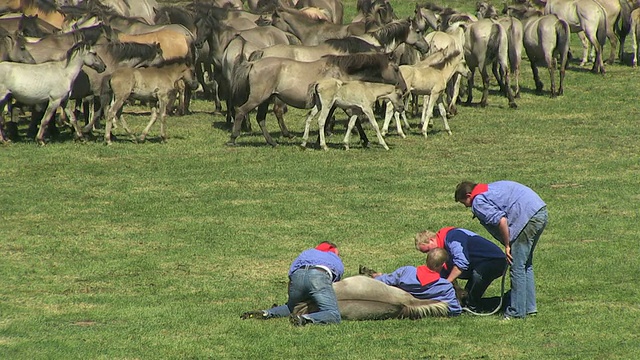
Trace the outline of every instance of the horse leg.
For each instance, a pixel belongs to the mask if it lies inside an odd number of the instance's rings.
[[[499,65],[499,70],[501,75],[504,80],[504,91],[509,103],[509,107],[513,109],[517,108],[517,103],[516,105],[514,94],[510,84],[510,75],[508,66],[508,62],[505,58],[505,61],[501,61]]]
[[[54,114],[61,103],[61,100],[50,100],[48,105],[46,109],[40,122],[40,127],[38,132],[36,136],[36,141],[41,145],[45,145],[44,136],[44,132],[47,125],[48,125],[51,118]]]
[[[67,113],[66,114],[75,132],[75,136],[76,140],[84,141],[84,137],[82,132],[78,124],[78,123],[77,119],[75,115],[75,105],[73,109],[69,109],[69,101],[65,100],[62,105],[63,113]]]
[[[161,104],[160,100],[156,105],[152,107],[150,120],[146,127],[144,129],[142,133],[139,138],[139,142],[144,142],[148,133],[155,122],[157,120],[159,108]]]
[[[350,135],[353,128],[354,127],[358,117],[358,115],[352,115],[349,120],[347,128],[344,139],[343,138],[343,143],[345,150],[349,150]]]
[[[580,40],[583,46],[583,56],[580,65],[582,67],[586,65],[588,61],[589,45],[589,41],[586,36],[584,31],[580,31],[578,34]]]
[[[433,108],[437,99],[437,94],[430,94],[432,95],[428,96],[428,101],[426,101],[426,95],[425,98],[425,103],[423,106],[423,116],[426,116],[426,119],[425,119],[421,129],[422,134],[423,134],[426,140],[427,136],[428,123],[432,121],[431,120],[433,112]],[[488,74],[487,77],[488,79]]]
[[[3,113],[5,107],[8,102],[7,100],[8,94],[5,94],[0,102],[0,143],[6,143],[11,141],[5,136],[4,129],[5,121]]]
[[[360,117],[358,117],[357,122],[356,120],[355,126],[357,130],[364,148],[368,148],[369,144],[369,141],[365,131],[364,131]]]
[[[469,77],[467,83],[467,95],[466,104],[469,105],[472,103],[473,95],[472,95],[474,83],[475,67],[470,69],[470,72]]]
[[[504,92],[505,91],[504,86],[504,79],[502,75],[499,71],[498,62],[496,61],[492,63],[492,72],[499,85],[500,89],[500,91]]]
[[[281,130],[282,136],[289,138],[293,138],[294,137],[289,131],[285,124],[284,119],[284,115],[286,106],[281,100],[277,99],[274,102],[273,111],[275,115]]]
[[[268,99],[260,104],[257,111],[256,119],[261,129],[267,143],[273,147],[275,147],[278,145],[273,139],[269,133],[266,126],[266,117],[270,101]]]
[[[447,85],[448,91],[446,92],[450,93],[448,111],[451,116],[455,116],[457,113],[457,104],[459,96],[460,91],[460,87],[462,76],[456,72],[449,81]]]
[[[614,64],[617,51],[618,43],[618,39],[614,31],[614,27],[613,24],[608,24],[607,35],[607,39],[608,37],[611,47],[610,54],[608,59],[606,63],[610,65]]]
[[[310,126],[311,122],[316,115],[319,111],[317,106],[314,106],[308,113],[306,118],[305,121],[305,129],[303,135],[303,142],[301,143],[301,147],[305,148],[307,143],[310,129]],[[324,107],[321,113],[321,115],[322,115],[324,111]],[[318,118],[318,123],[320,123],[320,121]]]
[[[445,129],[447,131],[448,135],[452,135],[452,133],[449,126],[446,114],[446,110],[444,105],[442,101],[438,102],[438,108],[441,114],[441,118],[442,117]]]
[[[375,119],[374,114],[371,108],[366,108],[362,110],[368,119],[371,125],[374,129],[379,143],[381,145],[386,149],[384,150],[389,150],[389,148],[380,132],[379,126],[376,120]]]
[[[536,88],[536,92],[541,95],[543,88],[543,83],[540,78],[538,68],[535,63],[535,61],[531,61],[530,64],[535,84]],[[547,62],[547,64],[550,64],[550,62]]]

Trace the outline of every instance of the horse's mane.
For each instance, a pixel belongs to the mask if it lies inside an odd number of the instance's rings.
[[[421,319],[427,317],[438,317],[442,316],[445,317],[449,315],[449,305],[445,302],[438,301],[434,300],[421,300],[419,304],[415,304],[405,305],[402,309],[400,313],[399,318],[417,319]]]
[[[322,57],[328,65],[337,67],[348,74],[352,74],[364,70],[371,70],[375,71],[387,66],[389,62],[389,58],[387,54],[382,53],[370,54],[360,54],[338,55],[326,55]]]
[[[446,9],[444,8],[443,7],[430,2],[426,2],[421,4],[417,3],[416,6],[416,8],[423,8],[436,12],[441,12]]]
[[[66,64],[68,64],[71,59],[71,58],[75,52],[90,49],[91,45],[88,43],[84,41],[80,41],[71,47],[66,53]]]
[[[441,69],[452,60],[460,55],[460,51],[450,46],[435,52],[429,55],[417,65],[422,66],[427,66],[438,69]]]
[[[381,43],[385,44],[389,43],[394,40],[401,40],[406,39],[410,29],[410,23],[406,20],[398,20],[384,25],[378,29],[370,33],[374,37]]]
[[[164,6],[156,10],[155,22],[158,23],[162,20],[163,16],[166,16],[171,23],[176,23],[184,25],[189,29],[194,27],[196,17],[194,13],[186,9],[173,6]]]
[[[38,10],[48,14],[54,13],[60,11],[56,3],[50,0],[21,0],[21,7],[34,7]]]
[[[139,57],[146,60],[155,58],[159,48],[159,44],[147,44],[128,42],[111,42],[106,45],[107,51],[113,56],[116,61],[121,61]]]
[[[110,28],[103,24],[96,25],[76,30],[74,33],[78,33],[83,41],[90,44],[95,44],[102,34],[107,34]]]
[[[347,38],[333,39],[329,39],[324,41],[324,43],[339,51],[352,53],[371,52],[379,51],[380,48],[360,38],[356,37],[345,37]]]

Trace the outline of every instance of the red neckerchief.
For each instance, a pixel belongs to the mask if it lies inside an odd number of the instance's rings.
[[[451,230],[455,228],[456,227],[444,227],[439,230],[436,234],[436,239],[437,247],[442,248],[444,248],[444,245],[447,233]]]
[[[314,248],[320,251],[327,252],[331,252],[335,254],[337,254],[337,249],[330,244],[325,242],[323,242]]]
[[[470,195],[471,197],[471,204],[473,201],[476,196],[485,192],[488,191],[488,184],[477,184],[473,189]]]
[[[423,286],[427,285],[436,281],[440,278],[440,274],[430,269],[425,265],[422,265],[417,267],[417,278],[421,285],[422,286]]]

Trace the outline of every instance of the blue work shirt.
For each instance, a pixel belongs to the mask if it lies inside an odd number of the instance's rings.
[[[484,261],[498,258],[503,260],[507,257],[500,247],[491,241],[469,230],[459,228],[455,228],[447,231],[444,242],[444,247],[450,255],[450,259],[446,271],[444,268],[441,274],[446,278],[452,269],[451,264],[457,266],[460,270],[465,271],[471,270]]]
[[[449,315],[452,316],[458,315],[463,311],[456,297],[455,291],[452,284],[448,281],[438,276],[436,280],[423,286],[418,279],[417,274],[417,268],[412,266],[405,266],[399,268],[392,273],[388,274],[384,274],[377,277],[375,279],[391,286],[397,287],[409,293],[416,298],[434,300],[445,302],[449,305]]]
[[[501,242],[498,225],[502,217],[506,217],[508,224],[510,237],[509,241],[513,242],[518,236],[532,217],[541,209],[547,205],[544,202],[533,190],[526,186],[513,181],[502,180],[488,184],[488,190],[477,194],[472,200],[472,204],[471,208],[472,212],[489,233]]]
[[[304,251],[294,260],[289,270],[289,276],[297,270],[305,266],[322,266],[326,267],[332,271],[333,279],[334,282],[340,280],[344,273],[344,266],[339,256],[332,252],[325,252],[313,248]]]

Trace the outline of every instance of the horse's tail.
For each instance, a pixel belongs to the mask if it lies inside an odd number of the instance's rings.
[[[249,57],[249,61],[254,61],[258,60],[262,58],[264,54],[264,51],[261,49],[259,49],[252,52]]]
[[[602,15],[599,20],[599,22],[596,33],[597,40],[601,47],[601,49],[605,45],[607,38],[607,23],[606,14],[603,8],[601,6],[602,10]]]
[[[570,41],[570,29],[568,23],[564,20],[558,18],[555,25],[556,33],[556,46],[557,50],[560,55],[560,69],[565,69],[567,64],[568,58],[569,49]]]
[[[434,300],[417,300],[415,303],[407,304],[403,307],[401,311],[399,316],[400,318],[419,319],[426,317],[445,317],[449,315],[449,305],[445,302]]]
[[[491,29],[487,45],[486,55],[486,59],[495,59],[499,58],[500,47],[502,42],[502,37],[504,34],[503,27],[495,22],[491,28]]]
[[[307,98],[309,102],[307,107],[310,108],[314,106],[314,104],[319,112],[322,108],[322,105],[319,96],[318,92],[317,83],[312,83],[308,88],[307,94],[308,94]]]
[[[231,96],[234,104],[244,104],[248,99],[250,90],[249,77],[249,73],[253,66],[253,63],[247,61],[243,52],[241,52],[236,58],[234,64],[231,83]]]

